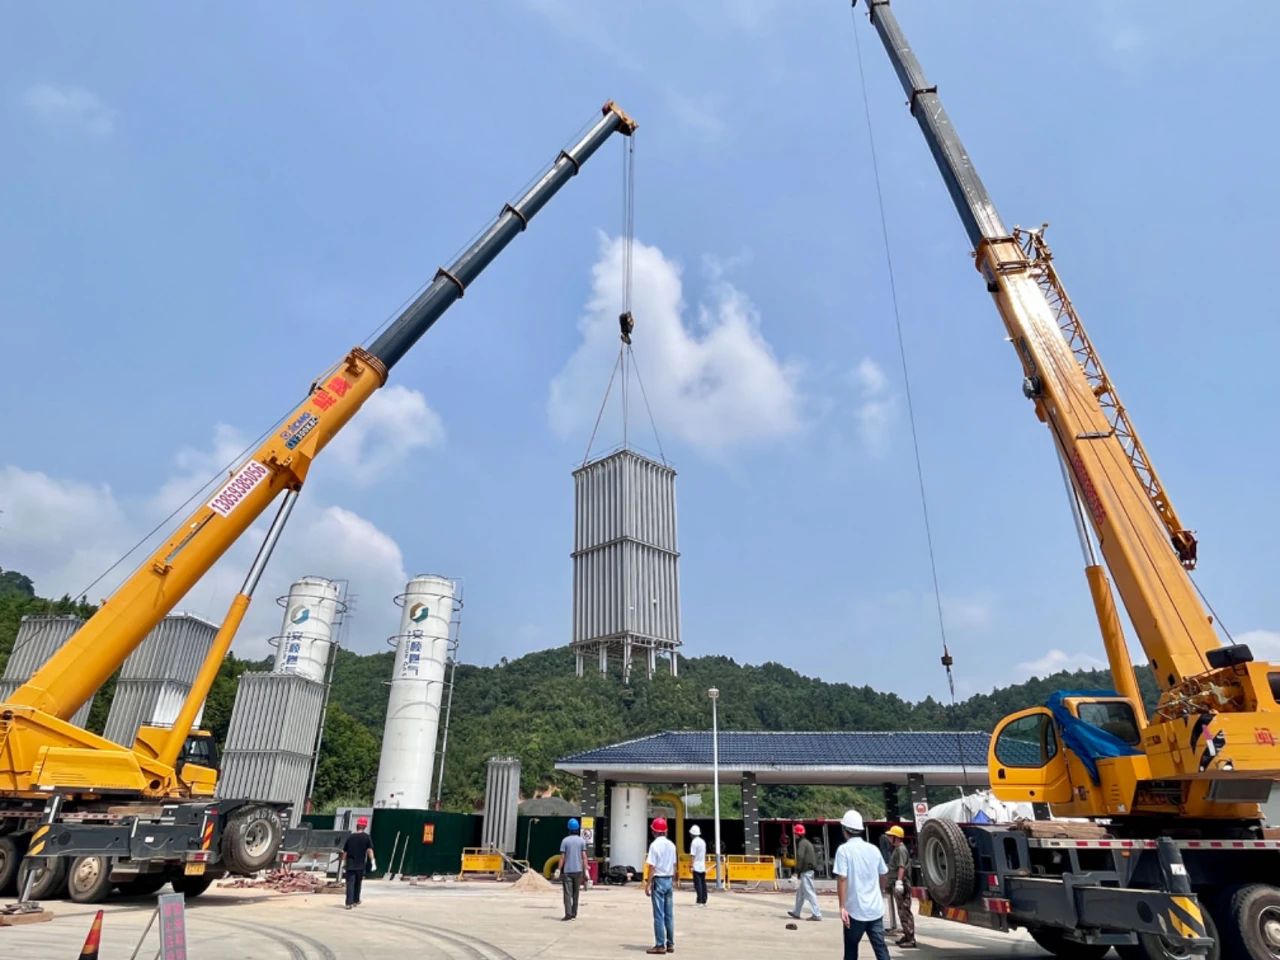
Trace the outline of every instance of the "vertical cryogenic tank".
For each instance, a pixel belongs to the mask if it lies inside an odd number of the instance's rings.
[[[217,625],[194,614],[176,611],[161,620],[123,663],[104,729],[104,738],[127,747],[133,746],[139,726],[169,727],[175,722],[200,669],[211,648],[218,629]],[[203,703],[198,710],[192,726],[199,727],[204,709]]]
[[[485,806],[482,824],[482,843],[485,847],[508,853],[514,853],[516,847],[521,768],[520,759],[513,757],[491,757],[487,763],[486,772]]]
[[[643,787],[613,786],[611,794],[609,816],[609,861],[611,866],[629,866],[642,870],[647,855],[648,843],[648,790]]]
[[[0,683],[0,703],[4,702],[36,672],[85,622],[80,618],[73,616],[57,616],[23,615]],[[85,727],[93,702],[92,696],[73,715],[70,722],[79,727]]]
[[[324,683],[338,617],[343,611],[339,584],[326,578],[306,576],[293,583],[287,595],[278,601],[285,610],[281,635],[274,639],[278,644],[273,672],[279,674],[298,674],[318,683]]]
[[[450,628],[455,610],[456,585],[451,579],[430,575],[413,578],[397,601],[402,607],[399,633],[390,640],[396,649],[377,783],[374,798],[374,807],[429,808],[446,668],[450,655]]]

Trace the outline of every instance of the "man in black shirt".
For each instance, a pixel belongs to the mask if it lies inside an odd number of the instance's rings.
[[[363,877],[366,870],[373,862],[373,848],[371,837],[365,832],[368,822],[366,818],[361,817],[356,820],[356,831],[349,836],[344,844],[341,856],[345,873],[346,887],[346,909],[350,910],[355,906],[360,904],[360,896]]]

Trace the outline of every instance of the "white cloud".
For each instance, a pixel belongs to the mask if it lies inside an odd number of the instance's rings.
[[[92,92],[74,85],[57,85],[49,83],[40,83],[28,88],[22,95],[22,105],[33,115],[46,125],[75,129],[99,137],[108,137],[114,132],[116,112]]]
[[[1264,660],[1280,661],[1280,631],[1261,629],[1255,629],[1236,635],[1234,638],[1237,643],[1248,645],[1255,659]]]
[[[396,632],[399,614],[391,599],[403,591],[408,578],[402,551],[394,539],[371,521],[344,507],[307,502],[304,493],[279,545],[239,634],[236,649],[239,655],[256,658],[274,653],[265,640],[282,634],[282,612],[273,600],[287,592],[291,582],[304,575],[347,581],[347,594],[351,608],[348,618],[353,628],[347,640],[361,639],[364,653],[386,649],[380,641]],[[249,533],[216,590],[230,603],[266,527]],[[217,620],[226,611],[215,611]]]
[[[886,452],[897,409],[897,397],[889,393],[887,377],[879,365],[869,357],[864,357],[852,374],[859,393],[859,400],[854,412],[856,428],[865,450],[872,456],[881,456]]]
[[[327,448],[327,459],[339,466],[344,477],[362,485],[370,484],[404,462],[412,452],[418,449],[439,446],[446,439],[442,419],[429,406],[421,393],[401,385],[392,385],[374,393],[352,420]]]
[[[1049,651],[1038,659],[1017,664],[1016,671],[1020,673],[1043,677],[1062,671],[1104,669],[1108,666],[1106,662],[1088,654],[1080,653],[1069,654],[1056,648]]]
[[[175,471],[149,500],[149,506],[155,520],[165,516],[182,505],[206,484],[213,486],[212,478],[219,471],[233,472],[249,442],[234,428],[222,422],[215,425],[212,445],[206,448],[182,447],[174,456]],[[194,509],[194,502],[188,509]]]
[[[81,591],[131,547],[160,518],[182,502],[244,447],[240,433],[227,425],[218,425],[208,448],[183,448],[174,457],[174,471],[154,492],[121,504],[109,489],[8,466],[0,467],[0,555],[3,565],[31,576],[40,595],[53,596]],[[259,658],[270,653],[265,640],[281,633],[281,614],[274,601],[299,576],[313,575],[348,581],[350,594],[361,598],[361,612],[351,615],[366,649],[382,649],[380,639],[394,633],[399,615],[391,600],[408,581],[403,554],[395,540],[372,521],[343,506],[325,502],[322,488],[312,482],[303,492],[240,629],[235,648],[240,655]],[[270,510],[251,527],[175,607],[220,622],[255,556],[274,510]],[[370,401],[373,423],[352,450],[370,452],[358,465],[394,462],[410,448],[383,434],[398,424],[418,438],[441,436],[439,422],[415,393],[402,388],[381,408]],[[159,534],[88,592],[92,602],[107,596],[157,545]]]
[[[54,478],[44,474],[9,465],[0,468],[0,555],[6,568],[13,568],[31,577],[42,596],[57,596],[82,590],[128,546],[131,527],[110,488]]]
[[[692,325],[687,324],[680,267],[656,247],[637,242],[633,248],[635,351],[646,392],[661,433],[678,437],[705,454],[716,455],[733,448],[751,447],[795,433],[801,426],[796,367],[779,361],[761,332],[761,316],[745,294],[723,279],[712,282],[707,301],[698,304]],[[617,239],[602,239],[602,253],[593,268],[592,295],[579,325],[583,341],[551,384],[548,409],[552,427],[563,436],[591,429],[611,365],[618,348],[617,317],[621,308],[622,242]],[[643,414],[632,412],[638,430],[645,428]]]

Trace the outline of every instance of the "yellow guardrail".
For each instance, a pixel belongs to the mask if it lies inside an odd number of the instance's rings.
[[[692,857],[683,856],[679,859],[677,879],[681,881],[692,881]],[[706,877],[708,881],[714,881],[716,876],[716,865],[713,857],[709,856],[706,859]]]
[[[728,884],[739,883],[767,883],[777,890],[777,871],[775,858],[771,856],[741,855],[730,855],[725,857],[726,880]]]
[[[468,874],[485,874],[501,876],[505,870],[503,854],[484,848],[464,848],[462,855],[460,874],[464,876]]]

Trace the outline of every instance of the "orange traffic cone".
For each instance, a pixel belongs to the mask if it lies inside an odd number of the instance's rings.
[[[99,949],[103,916],[103,910],[98,910],[79,957],[79,960],[96,960],[99,956]]]

